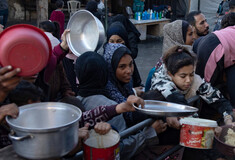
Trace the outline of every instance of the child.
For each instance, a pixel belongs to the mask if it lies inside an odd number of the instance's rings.
[[[218,89],[214,88],[208,83],[201,79],[202,78],[194,73],[195,70],[196,58],[186,48],[175,46],[168,50],[163,57],[163,61],[164,65],[161,66],[154,74],[152,80],[151,90],[156,90],[160,91],[163,96],[169,101],[183,104],[187,104],[186,99],[190,98],[198,94],[206,103],[210,104],[210,107],[217,111],[224,119],[225,124],[232,123],[232,107],[230,103],[223,96]],[[178,118],[168,117],[168,125],[175,128],[179,128],[180,125],[177,119]]]
[[[175,46],[170,49],[164,54],[163,59],[163,64],[154,74],[152,79],[152,83],[151,90],[157,90],[165,97],[167,101],[172,102],[188,105],[186,99],[190,98],[193,96],[198,95],[208,104],[207,108],[211,108],[216,111],[218,115],[223,117],[225,124],[231,124],[233,119],[232,114],[232,107],[230,103],[226,100],[218,89],[214,88],[208,83],[206,82],[199,76],[194,73],[196,64],[196,59],[193,54],[189,52],[186,48]],[[189,149],[186,148],[184,155],[184,159],[190,159],[186,157],[191,154],[196,155],[192,158],[192,156],[189,158],[192,159],[205,159],[205,156],[211,159],[216,159],[216,157],[221,157],[220,153],[213,150],[209,150],[206,152],[200,151],[199,155],[197,150]],[[176,117],[166,117],[166,119],[168,126],[179,130],[180,126],[179,119]],[[203,106],[200,113],[200,117],[203,111]],[[207,114],[206,117],[202,117],[209,119]],[[219,120],[218,117],[213,120]]]
[[[8,96],[11,103],[15,103],[16,105],[20,106],[33,103],[39,102],[43,100],[43,92],[40,88],[36,86],[32,83],[29,82],[25,80],[21,80],[19,84],[16,87],[16,88],[9,93],[9,96]]]

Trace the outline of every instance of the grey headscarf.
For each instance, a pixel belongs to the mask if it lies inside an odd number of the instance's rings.
[[[162,51],[163,55],[167,50],[176,45],[186,47],[191,53],[192,49],[192,46],[188,45],[185,45],[182,28],[183,20],[177,20],[175,21],[174,21],[165,25],[164,24],[163,30],[163,34],[164,38],[163,43],[163,47]]]

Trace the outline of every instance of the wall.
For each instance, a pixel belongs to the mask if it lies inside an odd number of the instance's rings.
[[[9,17],[8,15],[9,20],[24,20],[25,18],[25,14],[24,3],[25,1],[28,5],[30,3],[27,3],[27,0],[8,0],[9,6]],[[36,0],[30,0],[33,4],[30,6],[34,6],[31,8],[31,12],[30,10],[26,10],[26,20],[29,20],[30,19],[30,15],[31,15],[31,19],[35,19],[37,18],[37,14],[36,9],[34,5],[35,2],[36,5]]]

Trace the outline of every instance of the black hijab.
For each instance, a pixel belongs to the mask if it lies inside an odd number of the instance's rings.
[[[102,56],[95,52],[86,52],[79,57],[77,58],[75,66],[75,72],[77,77],[79,81],[78,90],[78,94],[83,97],[87,97],[93,95],[97,95],[99,94],[106,95],[105,88],[106,85],[108,80],[108,68],[107,64]]]
[[[91,13],[99,19],[101,19],[101,15],[98,13],[98,3],[95,1],[92,0],[88,2],[86,6],[86,10],[90,11]]]
[[[128,33],[133,32],[139,39],[140,35],[140,32],[138,31],[134,25],[128,18],[121,14],[117,15],[112,18],[112,23],[116,22],[117,21],[118,21],[123,24],[123,25]]]
[[[125,47],[126,45],[129,49],[128,34],[125,28],[122,23],[117,21],[117,22],[112,23],[108,29],[107,32],[107,42],[108,42],[111,36],[116,35],[117,35],[123,39],[125,43]]]

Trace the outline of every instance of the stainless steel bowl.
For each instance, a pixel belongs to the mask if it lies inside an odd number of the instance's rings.
[[[93,51],[97,50],[101,47],[104,42],[105,38],[105,33],[103,25],[98,18],[96,18],[93,14],[86,10],[82,10],[75,12],[68,22],[67,28],[70,29],[70,33],[66,36],[67,42],[70,49],[76,56],[79,56],[84,53],[88,51]]]
[[[39,159],[54,158],[58,158],[65,155],[71,151],[76,145],[78,141],[78,122],[82,114],[81,110],[75,106],[63,103],[55,102],[46,102],[44,103],[38,103],[26,105],[19,108],[20,112],[18,118],[14,119],[10,117],[7,117],[6,120],[12,130],[11,134],[9,136],[13,143],[13,147],[16,153],[23,157],[31,159]]]

